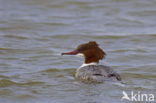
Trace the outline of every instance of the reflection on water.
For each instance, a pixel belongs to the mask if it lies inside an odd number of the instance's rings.
[[[117,103],[126,102],[121,100],[123,90],[127,92],[134,91],[140,91],[144,93],[155,93],[156,89],[156,66],[155,62],[156,58],[156,46],[155,48],[156,40],[156,28],[155,24],[156,14],[155,0],[143,0],[139,1],[133,0],[75,0],[76,1],[69,0],[67,1],[61,0],[2,0],[0,2],[0,79],[0,101],[4,103],[19,103],[23,102],[30,103],[46,103],[50,102],[63,103],[72,103],[76,101],[83,103]],[[83,62],[83,58],[75,56],[62,56],[59,54],[63,51],[73,50],[78,45],[92,40],[97,41],[107,54],[107,58],[99,63],[110,66],[120,73],[124,83],[116,83],[106,82],[103,84],[84,84],[74,78],[75,71]]]

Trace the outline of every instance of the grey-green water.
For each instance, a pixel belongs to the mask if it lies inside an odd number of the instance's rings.
[[[131,91],[151,94],[155,94],[155,102],[156,100],[156,24],[156,0],[0,0],[0,103],[129,103],[127,100],[121,101],[122,91],[126,91],[130,95]],[[75,71],[83,62],[83,58],[75,56],[61,56],[60,53],[66,51],[71,51],[78,45],[89,41],[91,40],[96,41],[107,54],[106,59],[101,61],[100,64],[110,66],[116,70],[121,76],[123,80],[123,84],[119,83],[106,82],[102,84],[84,84],[74,78]]]

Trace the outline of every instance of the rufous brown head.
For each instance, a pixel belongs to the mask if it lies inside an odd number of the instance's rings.
[[[62,55],[72,55],[83,54],[85,58],[85,62],[86,64],[94,62],[97,62],[98,64],[99,60],[101,60],[105,57],[106,53],[100,48],[99,49],[99,45],[94,41],[90,41],[90,42],[83,44],[79,45],[76,49],[70,52],[62,53]]]

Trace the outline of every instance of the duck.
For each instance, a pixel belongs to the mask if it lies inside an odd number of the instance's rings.
[[[99,61],[105,58],[106,54],[99,46],[95,41],[89,41],[88,43],[80,44],[77,48],[70,52],[65,52],[60,54],[63,55],[78,55],[83,56],[85,60],[84,61],[84,62],[76,71],[75,77],[83,82],[90,83],[96,82],[97,83],[101,83],[107,81],[121,81],[121,77],[120,76],[115,70],[108,66],[99,64]]]

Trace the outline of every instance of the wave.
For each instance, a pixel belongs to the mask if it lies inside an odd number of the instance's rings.
[[[15,85],[18,86],[25,86],[27,85],[31,86],[36,85],[40,85],[44,84],[44,82],[34,81],[22,83],[16,82],[6,79],[1,79],[0,82],[0,87],[6,87]]]

